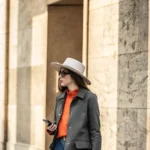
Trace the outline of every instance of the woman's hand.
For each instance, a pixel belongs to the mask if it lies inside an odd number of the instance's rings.
[[[57,125],[53,123],[52,125],[51,123],[51,125],[47,127],[47,129],[49,132],[53,132],[57,129]]]

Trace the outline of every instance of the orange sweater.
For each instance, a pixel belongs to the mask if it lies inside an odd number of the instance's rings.
[[[59,123],[58,127],[58,131],[57,138],[59,138],[67,135],[68,122],[70,111],[70,105],[73,99],[77,94],[78,90],[76,90],[69,92],[68,90],[67,93],[66,101],[65,102],[63,111],[62,116]]]

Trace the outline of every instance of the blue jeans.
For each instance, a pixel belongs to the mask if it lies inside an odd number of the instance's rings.
[[[64,150],[65,145],[65,141],[62,139],[57,139],[55,142],[54,146],[54,150]]]

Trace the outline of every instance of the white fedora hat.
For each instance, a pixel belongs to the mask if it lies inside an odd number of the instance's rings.
[[[91,84],[90,80],[86,77],[83,75],[83,74],[85,70],[85,66],[80,62],[79,61],[72,58],[68,58],[63,62],[65,63],[61,64],[58,62],[52,62],[51,65],[56,71],[60,71],[60,68],[65,68],[70,70],[74,72],[83,78],[84,82],[89,85]]]

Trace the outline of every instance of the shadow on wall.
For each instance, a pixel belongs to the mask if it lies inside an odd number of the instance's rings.
[[[119,39],[118,74],[118,112],[117,117],[118,127],[117,131],[118,135],[117,142],[117,149],[123,149],[127,150],[132,149],[146,150],[146,145],[147,141],[146,139],[147,133],[146,129],[147,123],[147,95],[148,79],[147,81],[148,73],[148,11],[149,13],[148,6],[148,0],[126,0],[122,1],[120,0],[119,9]]]

